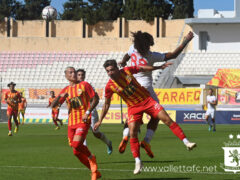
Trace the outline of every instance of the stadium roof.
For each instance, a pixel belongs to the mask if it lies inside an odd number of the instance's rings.
[[[240,18],[188,18],[190,19],[185,19],[185,23],[190,25],[195,24],[236,24],[240,23]]]

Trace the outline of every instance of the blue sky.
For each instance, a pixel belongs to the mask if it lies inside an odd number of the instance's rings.
[[[234,0],[194,0],[194,7],[195,11],[194,14],[196,15],[198,11],[198,9],[214,9],[223,11],[223,10],[227,11],[235,9],[234,8]],[[50,4],[58,10],[58,12],[62,12],[63,9],[62,4],[68,0],[52,0]]]

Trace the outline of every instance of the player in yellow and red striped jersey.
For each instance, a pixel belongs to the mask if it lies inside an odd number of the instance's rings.
[[[51,107],[55,107],[58,103],[62,104],[65,100],[68,107],[68,133],[69,145],[73,148],[73,152],[76,157],[87,167],[91,170],[92,174],[92,180],[102,177],[99,171],[97,171],[97,165],[95,156],[91,154],[87,146],[86,147],[83,143],[86,138],[89,129],[91,124],[91,111],[95,108],[99,101],[98,96],[95,96],[95,92],[90,84],[85,81],[78,83],[77,78],[76,70],[72,67],[67,67],[65,71],[65,77],[69,82],[69,86],[66,87],[61,91],[59,96],[52,102]]]
[[[14,132],[17,133],[19,128],[19,125],[17,120],[18,110],[18,103],[22,102],[21,101],[21,96],[19,92],[15,90],[16,83],[12,82],[8,84],[8,86],[10,90],[7,92],[6,93],[4,98],[6,102],[8,105],[7,111],[8,123],[8,127],[9,131],[8,136],[12,136],[12,130],[11,132],[12,126],[11,120],[13,117],[13,119],[15,123],[15,128]]]
[[[128,107],[128,124],[130,131],[130,144],[132,153],[135,160],[135,168],[133,173],[136,174],[140,173],[142,165],[140,158],[140,147],[138,139],[138,132],[142,123],[143,113],[147,113],[154,119],[163,121],[180,140],[184,140],[188,142],[186,145],[188,149],[193,148],[197,145],[188,141],[181,128],[171,119],[162,106],[158,103],[151,97],[149,92],[142,86],[136,80],[133,75],[139,72],[147,72],[152,71],[158,69],[163,69],[172,64],[173,63],[166,63],[161,66],[156,66],[156,67],[145,65],[147,66],[138,66],[126,67],[120,70],[119,69],[116,60],[107,60],[103,65],[110,79],[107,84],[105,88],[105,101],[99,121],[95,124],[94,129],[98,128],[101,125],[102,121],[107,113],[110,106],[112,94],[116,93],[123,98],[126,103]]]
[[[51,115],[52,113],[52,118],[54,123],[56,127],[55,129],[57,130],[60,129],[60,128],[57,122],[59,122],[62,127],[63,124],[61,119],[60,121],[59,117],[58,119],[59,113],[60,104],[58,104],[58,105],[52,108],[52,112]],[[55,97],[55,93],[54,91],[50,91],[50,94],[49,103],[47,107],[50,107],[52,102],[55,100],[56,96]]]
[[[20,93],[21,97],[21,101],[18,105],[18,122],[20,125],[20,113],[22,116],[22,126],[24,124],[25,118],[25,112],[27,105],[27,103],[26,98],[23,97],[23,93],[21,91]]]

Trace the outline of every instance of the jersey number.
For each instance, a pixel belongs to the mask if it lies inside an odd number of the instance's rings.
[[[132,54],[131,57],[131,66],[139,66],[143,65],[141,66],[147,65],[147,61],[144,59],[143,58],[139,59],[136,55],[137,54]]]

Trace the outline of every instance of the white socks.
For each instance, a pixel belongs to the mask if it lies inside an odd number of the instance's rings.
[[[83,143],[83,145],[87,146],[87,143],[86,138]]]
[[[187,145],[189,142],[187,138],[185,138],[182,140],[185,145]]]
[[[141,162],[140,158],[138,157],[136,157],[135,160],[136,164],[137,163]]]
[[[129,128],[128,127],[124,129],[123,132],[123,138],[127,136],[128,138],[130,134],[129,133]]]
[[[146,142],[149,144],[154,134],[154,131],[150,129],[147,129],[147,130],[144,140]]]

